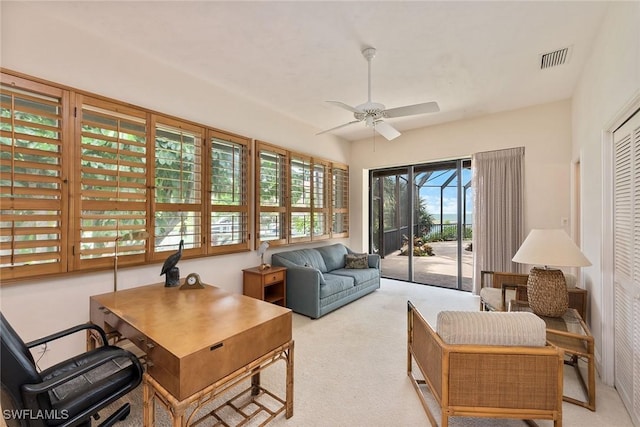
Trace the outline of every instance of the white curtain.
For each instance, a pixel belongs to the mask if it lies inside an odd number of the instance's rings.
[[[472,156],[473,183],[472,183],[474,203],[473,214],[474,293],[478,295],[480,288],[480,271],[485,270],[513,272],[521,272],[521,265],[511,261],[524,238],[524,147],[477,153]]]

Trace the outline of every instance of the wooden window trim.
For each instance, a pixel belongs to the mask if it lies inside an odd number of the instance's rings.
[[[206,217],[209,222],[207,229],[212,231],[209,233],[213,235],[213,226],[211,223],[212,212],[235,212],[239,213],[243,216],[245,223],[242,233],[242,242],[231,244],[215,245],[213,241],[209,242],[207,249],[209,254],[221,254],[245,251],[250,251],[251,224],[250,203],[253,199],[250,192],[251,174],[251,167],[252,143],[251,139],[232,134],[209,129],[206,137],[207,147],[207,168],[210,172],[208,182],[212,182],[213,166],[211,163],[211,154],[213,151],[212,140],[216,139],[239,145],[244,147],[241,174],[244,175],[242,192],[241,196],[243,200],[237,205],[215,205],[210,202],[211,198],[210,195],[212,191],[209,186],[207,193],[207,208]]]
[[[50,274],[63,273],[68,271],[68,227],[69,207],[68,188],[69,166],[70,162],[67,157],[71,150],[70,140],[73,130],[68,119],[70,94],[67,90],[43,83],[8,74],[3,71],[0,75],[2,84],[7,86],[9,92],[17,91],[22,92],[28,97],[34,97],[38,95],[58,99],[60,123],[58,130],[59,135],[59,154],[60,159],[58,180],[59,184],[59,198],[34,200],[10,196],[1,198],[2,210],[9,211],[31,209],[39,209],[54,210],[59,212],[56,216],[59,225],[51,232],[59,235],[57,249],[52,255],[47,255],[48,259],[58,258],[53,262],[31,265],[13,265],[4,267],[0,270],[3,282],[10,280]],[[0,248],[8,248],[13,256],[14,250],[3,243]],[[34,260],[40,256],[32,255]],[[11,233],[11,242],[15,236]],[[9,136],[3,133],[3,137]],[[12,147],[16,146],[12,143]]]
[[[113,99],[5,69],[0,67],[1,83],[18,89],[28,94],[32,93],[60,99],[60,130],[61,170],[59,179],[62,183],[60,200],[47,201],[47,206],[59,206],[60,215],[59,262],[54,263],[22,266],[10,266],[1,268],[2,281],[0,285],[10,284],[17,280],[56,276],[109,269],[113,268],[115,257],[107,256],[82,263],[78,262],[79,222],[78,209],[80,209],[78,180],[79,174],[81,126],[75,116],[83,103],[90,100],[91,105],[116,113],[143,118],[147,121],[147,222],[146,229],[149,235],[146,241],[144,254],[126,257],[119,256],[119,265],[124,266],[143,265],[155,262],[162,262],[171,252],[165,251],[154,254],[152,240],[154,225],[154,210],[162,206],[155,204],[153,195],[155,146],[155,125],[157,121],[178,127],[199,129],[202,144],[201,151],[201,171],[202,177],[201,202],[198,208],[204,218],[201,222],[201,247],[196,250],[184,250],[183,259],[237,252],[249,250],[251,224],[248,220],[246,242],[240,245],[228,245],[221,249],[215,248],[207,252],[207,242],[210,231],[210,212],[214,210],[207,199],[208,190],[205,186],[211,174],[207,152],[207,139],[209,135],[223,135],[223,139],[247,144],[247,186],[244,190],[246,203],[237,209],[246,213],[249,221],[250,201],[254,199],[250,184],[251,139],[237,134],[231,133]],[[24,208],[26,204],[18,199],[10,203],[3,199],[2,208]],[[186,205],[182,208],[190,208],[194,205]]]
[[[262,141],[256,141],[255,152],[255,213],[254,217],[255,245],[256,250],[262,242],[260,238],[260,214],[264,212],[278,212],[284,214],[287,222],[285,238],[274,240],[269,240],[269,244],[273,246],[283,246],[293,244],[320,241],[336,238],[345,238],[349,236],[348,230],[349,200],[348,186],[349,172],[349,167],[345,164],[311,156],[311,155],[285,149],[276,145]],[[289,172],[286,178],[286,194],[284,206],[280,207],[260,206],[260,153],[263,150],[282,156]],[[309,162],[311,170],[311,199],[309,207],[292,207],[291,202],[291,159],[301,159]],[[334,181],[333,174],[335,168],[342,170],[346,173],[346,179],[345,208],[334,209],[332,197]],[[293,237],[291,227],[293,213],[306,213],[310,213],[311,223],[310,236],[298,237]],[[325,169],[324,190],[323,195],[325,202],[324,208],[317,208],[315,204],[314,171],[315,165],[323,165]],[[338,233],[333,231],[333,223],[334,213],[343,213],[346,217],[346,231]],[[321,213],[325,214],[326,221],[324,234],[314,234],[315,213]]]
[[[255,195],[254,236],[255,250],[263,243],[260,234],[260,214],[264,212],[267,213],[279,213],[284,219],[282,226],[284,230],[280,230],[280,236],[284,236],[284,238],[268,240],[270,246],[279,246],[288,244],[288,197],[287,188],[288,184],[287,180],[288,172],[285,167],[288,165],[288,152],[283,148],[261,141],[255,141],[255,153],[254,157],[255,171]],[[281,172],[286,176],[283,183],[282,198],[283,196],[282,206],[262,206],[260,197],[261,191],[260,179],[261,173],[261,160],[260,153],[263,151],[271,152],[279,156],[283,159],[282,165],[285,169]]]

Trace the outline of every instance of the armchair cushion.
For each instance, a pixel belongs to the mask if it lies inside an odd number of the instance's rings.
[[[542,347],[546,346],[546,327],[544,321],[534,314],[527,312],[482,312],[460,311],[443,311],[437,314],[437,333],[446,344],[468,344],[514,346]]]

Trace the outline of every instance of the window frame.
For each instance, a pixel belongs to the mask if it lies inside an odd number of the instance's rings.
[[[280,246],[288,244],[289,228],[288,223],[289,219],[288,210],[288,152],[282,148],[276,146],[262,141],[255,141],[255,193],[254,240],[255,250],[266,240],[270,246]],[[280,191],[280,198],[277,202],[278,206],[268,205],[262,205],[261,194],[262,187],[261,182],[261,154],[263,151],[278,157],[280,166],[279,175],[282,187]],[[279,214],[282,223],[281,227],[278,231],[278,238],[275,239],[263,240],[261,234],[261,225],[260,214],[264,212]]]
[[[250,250],[251,225],[250,202],[252,200],[250,192],[251,174],[250,164],[251,164],[252,143],[251,139],[237,135],[211,129],[208,129],[206,141],[210,174],[209,175],[209,187],[207,192],[208,198],[206,218],[209,222],[208,229],[210,230],[209,237],[213,234],[212,216],[214,212],[224,212],[239,213],[243,218],[243,229],[241,232],[241,242],[232,244],[214,245],[211,236],[208,240],[207,248],[209,254],[222,254],[246,251]],[[241,154],[241,185],[242,191],[240,196],[241,200],[237,205],[231,204],[213,204],[211,201],[213,174],[212,156],[214,151],[213,144],[213,139],[223,141],[243,147]]]
[[[197,132],[200,137],[199,146],[200,196],[195,202],[178,206],[177,209],[191,209],[196,212],[200,225],[197,248],[185,248],[182,258],[195,258],[250,250],[250,241],[252,228],[249,203],[253,198],[253,190],[250,184],[252,139],[207,126],[88,92],[82,91],[1,68],[1,80],[3,87],[14,88],[31,96],[60,97],[59,125],[60,165],[60,198],[54,202],[59,208],[59,240],[57,252],[58,261],[54,263],[19,266],[7,266],[0,268],[2,279],[1,285],[11,283],[16,279],[36,278],[83,271],[99,271],[114,268],[117,259],[120,266],[144,265],[163,261],[174,252],[170,249],[158,252],[155,248],[155,212],[164,205],[156,203],[155,173],[156,137],[156,124],[162,124]],[[136,246],[144,245],[145,251],[136,255],[110,254],[80,261],[80,215],[82,191],[80,184],[82,154],[82,102],[115,115],[132,116],[146,121],[146,202],[144,202],[146,223],[143,230],[138,230],[129,234],[137,237]],[[245,213],[247,219],[242,243],[235,245],[215,245],[210,241],[211,229],[210,215],[216,208],[211,207],[210,186],[213,172],[211,165],[208,138],[212,135],[242,143],[245,147],[243,169],[245,183],[242,189],[243,204],[236,209]],[[17,209],[25,203],[10,201],[11,195],[3,189],[8,196],[2,197],[2,210]],[[120,241],[117,248],[124,248],[125,243]],[[14,235],[8,235],[7,240],[14,240]],[[0,247],[8,245],[0,241]]]
[[[280,214],[281,228],[278,239],[268,240],[270,245],[277,246],[348,236],[348,231],[336,234],[333,229],[333,169],[336,165],[345,171],[348,181],[348,166],[228,132],[92,93],[76,89],[0,68],[2,86],[13,87],[29,95],[59,98],[59,176],[59,197],[55,202],[59,224],[55,231],[59,236],[56,241],[58,261],[45,264],[1,267],[2,284],[10,283],[16,279],[46,277],[59,274],[113,269],[118,262],[122,266],[144,265],[163,261],[173,253],[173,247],[158,251],[156,232],[156,213],[160,210],[175,212],[192,211],[199,222],[199,230],[190,247],[185,245],[182,258],[190,258],[250,251],[252,236],[256,248],[264,241],[260,239],[260,213],[272,212]],[[98,191],[106,191],[104,200],[83,199],[82,172],[83,105],[96,114],[93,124],[103,125],[100,114],[105,114],[105,138],[110,137],[113,147],[105,143],[106,151],[117,158],[121,145],[127,146],[129,141],[139,142],[121,135],[121,128],[117,125],[108,132],[110,115],[130,121],[126,129],[135,129],[136,120],[145,125],[145,142],[146,190],[137,194],[131,187],[141,188],[139,173],[127,170],[115,180],[115,185],[106,185],[104,190],[99,185],[100,175],[89,167],[85,180]],[[161,203],[156,200],[159,190],[156,185],[156,140],[158,126],[167,126],[197,135],[196,152],[199,158],[196,169],[200,175],[199,197],[188,203]],[[116,213],[123,207],[133,213],[123,221],[140,218],[144,207],[144,225],[139,229],[130,229],[121,233],[118,224],[113,245],[113,255],[98,251],[95,257],[81,258],[81,244],[82,208],[109,207],[109,196],[118,199]],[[212,154],[214,138],[243,146],[241,173],[242,178],[240,203],[214,204],[212,200],[214,172]],[[277,206],[260,206],[260,153],[262,149],[279,157],[279,180],[281,199]],[[239,242],[232,244],[214,244],[212,217],[214,212],[240,213],[242,223]],[[308,206],[291,207],[291,159],[302,159],[309,167],[307,195],[310,199]],[[292,237],[291,214],[310,213],[310,236]],[[2,210],[17,209],[25,202],[15,202],[10,195],[2,197]],[[139,195],[135,198],[116,190],[114,197],[112,188],[120,188],[120,176],[127,176],[122,187]],[[322,179],[323,189],[317,193],[315,184],[318,165],[324,170]],[[316,214],[325,215],[325,225],[319,232],[315,231]],[[131,163],[136,154],[133,149],[124,147],[122,157],[130,156],[123,161]],[[111,162],[106,155],[104,171],[119,167],[119,160]],[[104,173],[105,179],[111,184],[114,173]],[[340,211],[348,217],[348,193],[347,206]],[[90,131],[86,136],[88,148],[91,140]],[[13,240],[16,236],[10,231],[7,239]],[[0,248],[7,247],[7,243],[0,242]],[[316,204],[318,197],[322,197],[322,203]],[[91,154],[84,161],[91,162]],[[84,130],[101,129],[97,126]],[[111,218],[122,218],[117,213]]]
[[[114,118],[126,116],[144,121],[145,126],[146,160],[149,155],[148,150],[149,122],[147,113],[115,103],[81,94],[75,96],[74,114],[75,124],[73,171],[73,186],[71,190],[74,202],[73,214],[69,218],[70,228],[73,232],[71,266],[71,270],[81,270],[113,267],[117,248],[127,249],[129,240],[118,235],[113,240],[113,256],[109,255],[101,257],[82,259],[83,210],[86,204],[88,210],[94,210],[98,211],[102,208],[114,206],[113,212],[119,212],[121,206],[126,209],[137,207],[141,204],[140,208],[144,209],[147,224],[146,231],[148,231],[149,197],[148,162],[145,161],[146,188],[145,193],[145,201],[141,203],[129,202],[122,200],[96,201],[84,200],[82,165],[84,110],[84,105],[88,106],[87,110],[92,111],[101,110],[100,114],[104,116],[109,114]],[[119,266],[142,263],[147,260],[148,242],[144,237],[135,241],[144,240],[144,250],[140,253],[129,255],[118,253],[117,257]],[[113,218],[106,214],[102,216],[107,220]],[[116,234],[120,234],[119,226],[116,226]],[[117,215],[115,216],[117,223],[119,223]]]
[[[58,260],[46,263],[11,265],[0,268],[0,272],[4,282],[8,280],[47,274],[63,273],[68,271],[69,258],[70,254],[68,238],[69,196],[68,197],[69,167],[70,162],[68,159],[71,148],[69,141],[72,136],[73,130],[68,123],[70,91],[55,86],[8,74],[3,71],[0,75],[2,86],[8,87],[3,91],[19,93],[31,98],[43,97],[58,99],[60,123],[58,128],[59,136],[56,140],[59,146],[58,155],[60,159],[58,165],[59,173],[57,177],[59,198],[48,199],[42,198],[34,202],[34,197],[25,198],[21,197],[14,197],[11,189],[8,197],[0,197],[2,211],[20,211],[32,208],[58,211],[57,217],[58,225],[52,230],[59,236],[57,249],[53,254]],[[9,242],[0,242],[0,248],[4,250],[9,246],[10,258],[13,259],[16,248],[22,245],[16,243],[16,236],[12,230],[10,236],[2,235],[2,239],[10,237]],[[3,137],[12,139],[11,146],[12,154],[15,149],[15,129],[13,125],[9,136],[5,132],[1,132]],[[11,153],[11,188],[15,185],[13,180],[15,159]],[[12,124],[15,112],[12,107],[10,111]],[[24,243],[33,248],[33,244]],[[12,212],[11,216],[20,215]],[[34,254],[33,260],[39,257]],[[0,191],[5,192],[4,186]]]
[[[349,207],[350,197],[349,193],[350,187],[350,182],[349,165],[337,163],[332,163],[331,178],[332,181],[331,188],[332,193],[331,198],[331,236],[334,238],[345,238],[349,236],[349,228],[350,222],[349,213],[350,209]],[[342,214],[344,219],[343,222],[344,231],[336,231],[335,228],[336,214]],[[338,190],[338,185],[342,191],[342,206],[337,208],[336,204],[337,203],[336,196]],[[341,171],[342,181],[337,181],[336,175],[336,171]]]
[[[299,243],[306,243],[338,238],[347,238],[349,234],[348,226],[349,222],[349,167],[345,164],[314,157],[310,155],[294,151],[287,150],[282,147],[263,141],[256,141],[255,154],[255,215],[254,228],[256,237],[254,242],[256,250],[263,241],[260,235],[261,229],[260,214],[266,212],[278,212],[286,218],[287,223],[286,228],[279,239],[267,240],[271,246],[282,246]],[[285,192],[284,205],[279,207],[263,206],[260,199],[261,185],[260,178],[262,174],[260,157],[262,150],[280,156],[287,172],[286,176],[281,177],[286,187]],[[292,206],[292,177],[291,168],[295,160],[309,163],[310,198],[309,207],[300,207]],[[294,237],[292,231],[292,215],[298,213],[310,213],[310,236]],[[315,168],[318,164],[324,168],[323,184],[324,188],[320,195],[323,199],[323,207],[317,207],[315,200],[318,196],[315,187]],[[332,196],[335,192],[334,170],[340,170],[343,177],[341,184],[343,207],[335,209]],[[319,234],[314,233],[315,213],[324,214],[326,219],[324,230]],[[344,231],[334,232],[333,222],[335,213],[340,213],[344,215]]]

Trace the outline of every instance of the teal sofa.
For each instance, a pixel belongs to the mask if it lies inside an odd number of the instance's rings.
[[[380,287],[380,255],[367,254],[368,268],[345,268],[346,255],[355,253],[340,243],[327,246],[308,249],[301,249],[276,253],[271,256],[271,263],[275,266],[287,267],[286,294],[287,307],[298,313],[305,315],[311,318],[318,318],[359,298],[374,291]]]

